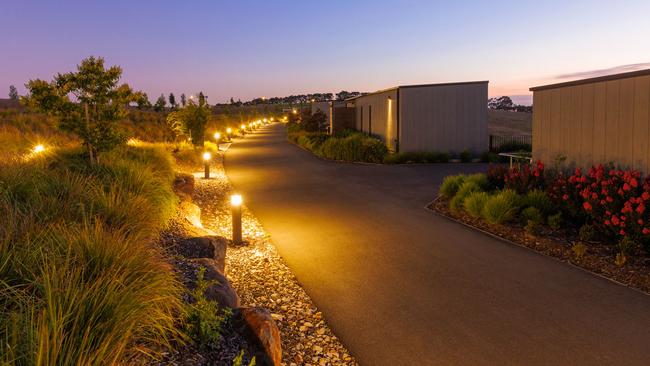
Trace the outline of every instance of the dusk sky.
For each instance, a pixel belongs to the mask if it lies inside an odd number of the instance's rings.
[[[212,104],[232,98],[246,100],[257,97],[346,90],[371,91],[396,85],[475,80],[490,80],[489,95],[526,95],[529,87],[589,76],[650,67],[650,1],[432,1],[182,1],[4,1],[0,9],[0,23],[5,36],[0,55],[0,98],[5,98],[9,85],[14,84],[24,93],[24,83],[33,78],[51,79],[56,72],[70,71],[82,58],[92,55],[104,57],[109,65],[118,64],[124,69],[123,80],[135,88],[147,92],[152,100],[162,93],[191,94],[203,89]]]

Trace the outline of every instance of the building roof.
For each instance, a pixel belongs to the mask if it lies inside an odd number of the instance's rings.
[[[528,90],[532,91],[538,91],[580,85],[592,83],[616,80],[635,77],[639,76],[643,76],[650,75],[650,69],[646,69],[637,71],[615,74],[609,75],[578,80],[547,85],[541,86],[533,87]]]
[[[363,97],[382,93],[398,89],[410,88],[427,87],[450,86],[455,85],[478,84],[485,84],[490,82],[485,80],[483,81],[476,81],[458,82],[438,83],[424,84],[402,85],[384,89],[353,97],[344,100],[349,101],[357,99]]]

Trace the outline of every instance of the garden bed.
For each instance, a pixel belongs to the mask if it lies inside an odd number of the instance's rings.
[[[516,172],[478,174],[467,176],[453,176],[446,178],[440,190],[440,195],[427,207],[441,215],[494,236],[571,264],[643,292],[650,295],[650,257],[643,244],[644,237],[632,236],[627,232],[619,238],[605,232],[609,226],[599,226],[590,215],[595,209],[591,206],[581,203],[571,191],[564,182],[573,182],[584,175],[563,176],[555,173],[547,182],[561,181],[560,187],[564,189],[558,198],[551,198],[559,185],[549,183],[543,184],[543,166],[539,162],[537,168],[527,169],[528,173]],[[622,209],[611,208],[612,212],[621,212],[631,215],[627,205],[622,205]],[[574,211],[576,216],[571,216],[569,208],[582,207],[584,211]],[[626,198],[632,194],[625,190],[623,194]],[[625,229],[632,230],[631,221]],[[593,198],[592,194],[584,194],[589,199]],[[615,180],[608,187],[618,184]],[[584,185],[585,179],[577,180]],[[496,189],[500,180],[502,185]],[[611,201],[604,201],[603,206]]]

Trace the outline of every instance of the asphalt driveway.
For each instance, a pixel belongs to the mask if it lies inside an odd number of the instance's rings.
[[[362,365],[650,365],[650,297],[526,249],[505,243],[431,213],[423,208],[434,197],[442,178],[450,173],[485,170],[487,166],[479,164],[443,164],[395,166],[348,164],[321,160],[287,142],[283,125],[271,125],[233,145],[226,155],[225,165],[228,176],[270,234],[280,253],[323,313],[334,331]]]

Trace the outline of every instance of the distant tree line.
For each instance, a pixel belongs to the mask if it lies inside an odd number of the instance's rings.
[[[335,94],[331,93],[321,93],[303,94],[280,97],[274,97],[268,98],[264,97],[260,97],[244,102],[240,100],[236,101],[231,96],[229,104],[237,106],[244,105],[248,106],[252,105],[269,104],[306,104],[312,102],[319,102],[337,100],[343,100],[361,95],[368,94],[355,91],[351,92],[345,91],[341,91]]]
[[[500,96],[502,97],[492,98],[488,99],[488,109],[501,110],[512,111],[528,113],[532,113],[533,107],[524,105],[514,104],[512,100],[509,96]]]

